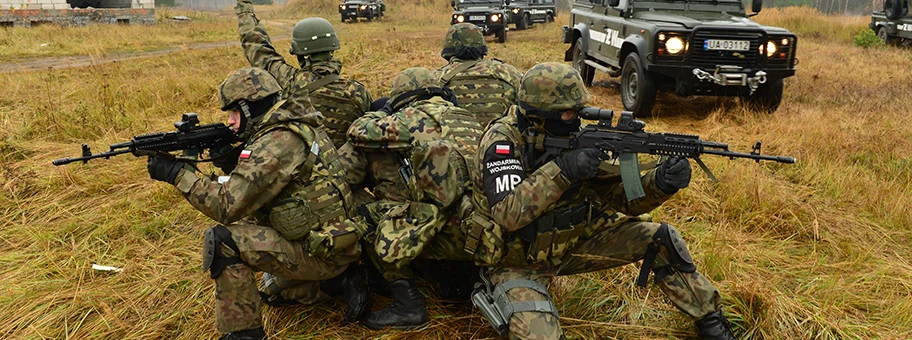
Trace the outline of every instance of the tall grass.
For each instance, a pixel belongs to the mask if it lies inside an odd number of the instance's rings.
[[[907,339],[912,337],[912,229],[912,174],[912,128],[907,123],[912,104],[907,98],[912,81],[912,62],[907,49],[855,49],[851,39],[867,18],[823,16],[807,8],[765,9],[756,19],[768,25],[781,25],[799,34],[797,76],[787,79],[782,107],[772,115],[746,111],[735,99],[681,98],[661,93],[654,117],[647,118],[648,130],[696,133],[709,140],[726,142],[742,152],[761,139],[766,153],[796,156],[797,165],[763,164],[714,158],[703,159],[721,181],[714,183],[696,169],[692,184],[653,214],[681,229],[701,271],[717,285],[739,337],[755,339]],[[171,187],[147,179],[144,160],[127,156],[62,167],[50,166],[51,159],[76,155],[82,142],[98,149],[148,131],[169,130],[182,112],[194,111],[207,121],[224,119],[214,99],[217,84],[233,69],[247,65],[238,47],[191,50],[88,67],[0,74],[7,95],[0,96],[0,206],[4,223],[0,233],[0,338],[147,339],[169,338],[190,339],[217,337],[212,320],[212,282],[199,271],[201,232],[214,223],[193,210]],[[445,63],[438,55],[450,12],[445,3],[389,1],[389,16],[371,23],[339,24],[334,1],[293,2],[284,7],[258,7],[279,51],[288,51],[287,28],[303,16],[320,15],[334,23],[343,45],[336,55],[345,62],[343,73],[363,81],[376,98],[388,93],[390,80],[399,70],[413,66],[437,67]],[[633,283],[637,266],[559,278],[550,286],[570,339],[644,339],[695,338],[692,321],[669,305],[657,288],[639,289]],[[358,326],[338,326],[340,305],[330,301],[313,307],[266,309],[265,327],[276,338],[363,338],[414,339],[491,338],[496,336],[479,314],[465,305],[447,305],[428,295],[431,325],[422,331],[370,331]],[[507,44],[489,43],[490,55],[524,70],[541,61],[561,61],[567,45],[559,44],[560,24],[568,20],[564,14],[556,22],[525,31],[510,31]],[[208,36],[236,41],[233,14],[229,10],[189,24]],[[59,28],[76,36],[91,29],[99,39],[96,53],[109,53],[129,38],[118,31],[132,27]],[[621,110],[616,79],[597,74],[592,105]],[[157,37],[133,36],[141,50],[160,45]],[[122,267],[121,274],[90,270],[92,263]],[[15,47],[10,58],[26,58],[35,54]]]

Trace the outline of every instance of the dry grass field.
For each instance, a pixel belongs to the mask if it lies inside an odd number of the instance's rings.
[[[745,111],[735,99],[681,98],[661,93],[654,116],[646,119],[648,130],[695,133],[708,140],[728,142],[737,151],[747,151],[756,140],[763,140],[766,153],[796,156],[795,165],[763,164],[706,157],[705,161],[721,181],[715,184],[695,168],[692,184],[654,213],[656,217],[676,225],[684,234],[701,271],[717,284],[738,336],[747,339],[912,339],[912,123],[912,52],[908,49],[861,49],[852,45],[852,37],[865,27],[869,18],[824,16],[805,8],[765,9],[755,20],[786,27],[799,35],[797,75],[786,80],[784,104],[773,115]],[[179,48],[170,53],[85,67],[53,66],[48,70],[0,73],[0,247],[0,339],[215,339],[212,282],[200,269],[202,232],[213,223],[191,208],[172,187],[148,179],[144,159],[126,156],[63,167],[51,166],[52,159],[79,155],[79,144],[87,143],[102,152],[110,144],[147,132],[169,130],[183,112],[197,112],[207,122],[223,120],[213,93],[230,70],[247,65],[238,46],[215,48]],[[450,11],[445,1],[389,0],[389,15],[380,21],[340,24],[333,0],[293,1],[284,7],[257,7],[262,19],[268,20],[277,50],[288,51],[288,29],[303,16],[320,15],[334,23],[343,45],[337,55],[345,62],[344,75],[362,80],[376,98],[388,93],[390,80],[399,70],[412,66],[438,67],[445,63],[439,54]],[[558,279],[551,286],[568,339],[694,339],[693,322],[665,302],[658,288],[640,289],[633,284],[638,268],[634,266]],[[153,26],[119,26],[0,28],[0,62],[22,61],[40,57],[129,53],[238,39],[233,14],[227,9],[219,13],[159,11],[160,24]],[[430,303],[431,325],[420,331],[370,331],[357,325],[339,326],[341,304],[330,302],[315,306],[265,310],[266,330],[276,339],[460,339],[496,337],[481,316],[466,306]],[[542,61],[561,61],[567,45],[560,44],[560,27],[569,20],[563,12],[556,23],[510,32],[507,44],[489,43],[490,55],[524,70]],[[621,110],[617,81],[600,72],[592,89],[595,106]],[[121,267],[120,274],[91,270],[91,264]],[[170,15],[188,15],[195,20],[178,24],[167,21]]]

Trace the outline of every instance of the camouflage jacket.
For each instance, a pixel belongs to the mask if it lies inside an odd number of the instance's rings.
[[[495,60],[462,60],[452,57],[449,64],[435,70],[442,86],[449,87],[456,93],[459,106],[464,108],[476,115],[480,124],[484,126],[494,119],[501,117],[509,106],[517,104],[519,84],[523,74],[511,65]]]
[[[506,116],[495,121],[488,127],[480,142],[472,167],[472,179],[476,189],[473,199],[475,210],[497,224],[506,232],[516,231],[532,223],[540,217],[557,209],[575,205],[587,201],[591,203],[593,211],[604,212],[609,215],[616,212],[632,216],[649,212],[659,206],[670,197],[655,186],[655,169],[645,172],[641,178],[647,196],[628,202],[619,176],[600,176],[595,179],[571,183],[564,177],[553,159],[536,169],[528,167],[527,142],[517,126],[516,110],[514,105]]]
[[[316,62],[299,69],[287,63],[282,55],[277,52],[271,43],[269,36],[264,26],[255,15],[252,4],[243,0],[238,2],[235,11],[238,17],[238,27],[242,46],[246,57],[252,66],[265,69],[274,76],[284,91],[284,98],[293,101],[310,100],[314,108],[322,113],[325,118],[324,123],[335,147],[340,147],[345,140],[345,132],[352,121],[368,111],[372,99],[365,86],[358,81],[339,77],[342,67],[342,63],[334,60]],[[307,85],[328,76],[339,78],[317,89],[307,89]],[[299,104],[300,108],[309,106]]]

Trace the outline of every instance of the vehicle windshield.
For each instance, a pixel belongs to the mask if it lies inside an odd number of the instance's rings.
[[[486,4],[484,5],[492,4],[496,4],[498,5],[502,2],[499,0],[458,0],[457,2],[457,6],[467,5],[472,4]]]

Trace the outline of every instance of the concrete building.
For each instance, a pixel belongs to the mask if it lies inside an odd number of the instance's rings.
[[[155,24],[154,0],[0,0],[0,28],[5,26],[28,27],[35,25],[49,23],[64,25],[83,25],[93,22],[117,24]]]

